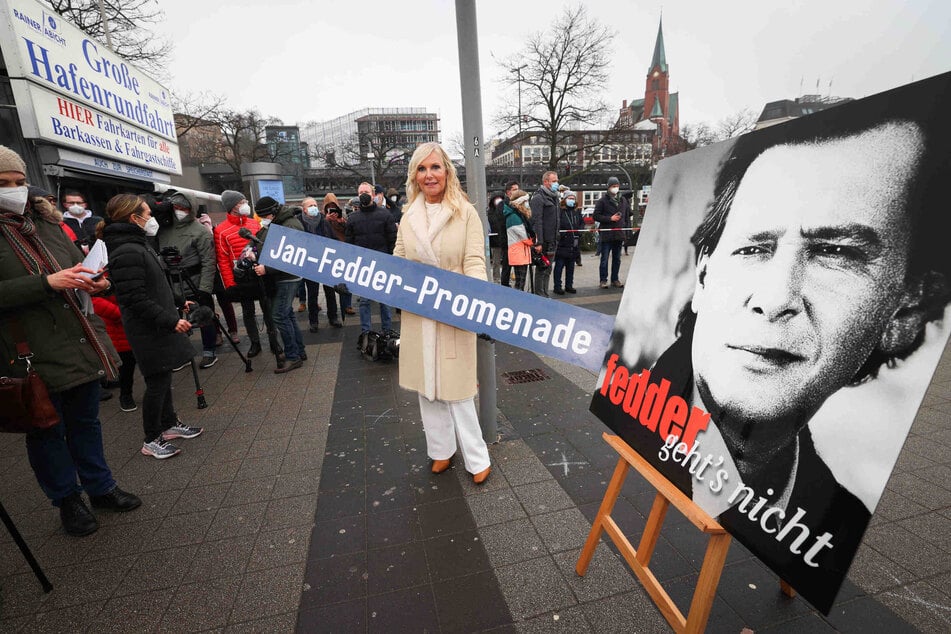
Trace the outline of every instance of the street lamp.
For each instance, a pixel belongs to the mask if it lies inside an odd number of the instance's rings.
[[[524,64],[515,69],[517,76],[517,87],[518,109],[517,131],[518,146],[521,150],[519,160],[519,185],[522,186],[522,178],[523,174],[522,169],[524,158],[524,150],[521,145],[522,141],[521,137],[522,131],[522,111],[521,88],[521,83],[522,79],[521,72],[528,64]]]
[[[367,159],[368,159],[370,163],[371,175],[371,184],[375,186],[376,185],[375,180],[375,172],[373,160],[375,156],[373,152],[369,152],[367,155]]]

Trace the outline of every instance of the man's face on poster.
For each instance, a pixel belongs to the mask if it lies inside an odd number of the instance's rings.
[[[739,185],[720,241],[710,254],[700,256],[692,308],[696,315],[692,352],[696,384],[708,408],[749,424],[787,421],[789,434],[797,432],[833,392],[848,384],[880,341],[897,312],[907,304],[906,282],[911,226],[903,205],[907,183],[916,166],[922,136],[915,125],[892,123],[855,135],[827,142],[777,146],[764,151],[750,166]]]

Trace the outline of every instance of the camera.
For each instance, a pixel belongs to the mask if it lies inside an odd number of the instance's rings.
[[[174,246],[168,246],[161,249],[160,254],[165,265],[171,269],[180,267],[183,258],[179,249]]]
[[[362,333],[358,340],[358,348],[364,356],[370,360],[376,361],[381,360],[390,360],[399,357],[400,338],[400,334],[393,330],[385,330],[382,332],[370,331]]]
[[[254,280],[255,276],[254,270],[255,261],[248,257],[243,257],[234,263],[234,267],[233,269],[235,281],[239,283],[246,283]]]
[[[175,224],[174,205],[167,199],[177,191],[169,190],[158,196],[146,195],[144,197],[150,209],[152,217],[155,217],[161,227],[171,227]]]

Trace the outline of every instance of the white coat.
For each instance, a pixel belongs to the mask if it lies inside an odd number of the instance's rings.
[[[459,401],[473,397],[477,390],[476,365],[476,334],[441,323],[435,323],[435,345],[430,349],[424,349],[424,324],[432,321],[404,310],[401,315],[399,373],[399,383],[404,388],[418,392],[430,400]],[[431,249],[426,247],[430,229],[424,197],[420,194],[404,211],[398,232],[394,255],[425,264],[432,264],[431,257],[436,253],[440,268],[483,280],[487,279],[485,259],[485,231],[477,212],[471,204],[466,204],[460,213],[450,216],[440,228],[438,217],[434,221]]]

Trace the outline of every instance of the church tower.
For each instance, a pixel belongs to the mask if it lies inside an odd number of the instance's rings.
[[[679,115],[677,105],[677,95],[671,95],[669,91],[669,69],[666,58],[661,18],[659,24],[652,58],[646,79],[644,105],[642,119],[647,119],[659,125],[659,131],[661,136],[660,143],[665,145],[671,137],[679,134]]]

